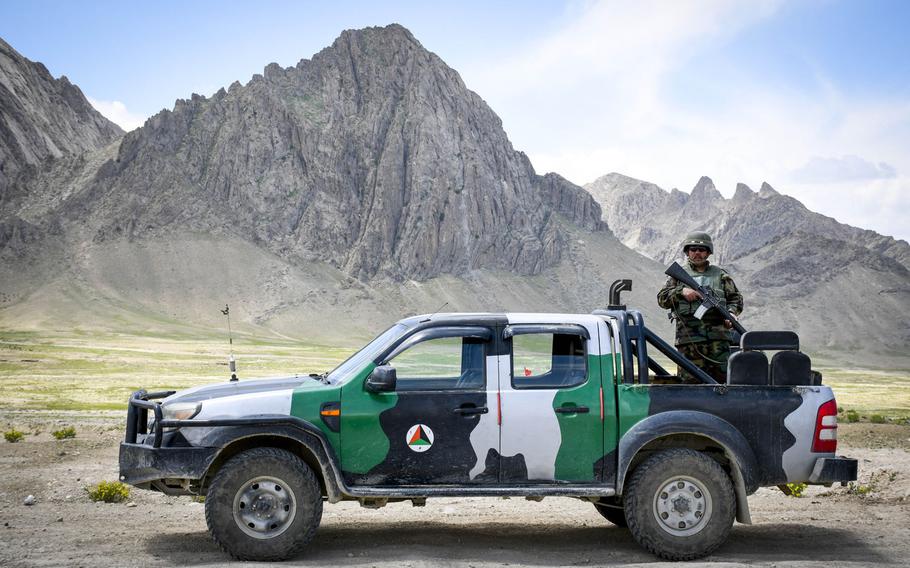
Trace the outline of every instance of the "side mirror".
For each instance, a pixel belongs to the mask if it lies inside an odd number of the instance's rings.
[[[366,390],[373,393],[394,391],[396,387],[397,377],[395,368],[390,365],[382,365],[375,368],[368,377],[365,384]]]

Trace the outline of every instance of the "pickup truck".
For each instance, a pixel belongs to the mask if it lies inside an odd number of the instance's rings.
[[[399,321],[329,373],[273,379],[245,380],[167,392],[136,391],[129,400],[125,440],[120,447],[120,480],[138,487],[173,494],[204,495],[207,526],[214,540],[228,555],[247,560],[280,560],[299,554],[313,537],[321,519],[323,504],[355,499],[368,508],[405,500],[421,506],[429,496],[478,496],[571,497],[589,501],[610,522],[627,528],[642,547],[664,559],[685,560],[706,556],[723,544],[734,522],[751,523],[747,497],[761,487],[797,482],[828,485],[857,479],[857,460],[836,456],[837,408],[831,388],[821,384],[792,332],[746,332],[730,362],[727,383],[719,385],[646,327],[641,312],[615,306],[588,314],[502,313],[455,313],[413,317]],[[700,379],[703,384],[684,384],[655,359],[656,350]]]

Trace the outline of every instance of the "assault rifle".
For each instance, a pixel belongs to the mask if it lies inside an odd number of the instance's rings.
[[[745,334],[746,330],[738,321],[719,301],[716,295],[712,289],[698,284],[678,263],[673,262],[664,273],[690,288],[700,293],[702,303],[694,314],[694,318],[701,319],[712,308],[717,309],[725,319],[731,322],[735,330],[741,334]]]

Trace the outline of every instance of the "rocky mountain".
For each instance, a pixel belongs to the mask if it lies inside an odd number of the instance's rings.
[[[151,118],[144,127],[125,135],[116,156],[47,213],[44,218],[77,219],[95,243],[125,236],[135,239],[167,234],[175,229],[236,235],[254,241],[283,258],[324,261],[356,278],[422,279],[492,267],[526,275],[557,265],[567,248],[563,220],[593,231],[604,230],[597,204],[580,188],[555,175],[537,176],[525,154],[514,151],[497,117],[481,98],[466,88],[459,76],[400,26],[344,32],[332,46],[286,70],[273,63],[246,85],[235,83],[209,99],[196,95]],[[39,182],[34,190],[45,194],[55,190]]]
[[[29,326],[54,320],[104,322],[115,312],[121,320],[147,320],[147,315],[164,313],[190,321],[207,321],[227,299],[245,321],[300,335],[300,321],[333,321],[315,330],[318,335],[343,334],[357,327],[367,334],[405,314],[436,309],[445,297],[449,309],[589,309],[604,304],[611,279],[631,276],[655,286],[660,277],[653,264],[620,244],[602,221],[600,208],[588,193],[555,174],[537,175],[526,155],[513,149],[496,114],[446,65],[399,25],[344,32],[330,47],[288,69],[272,64],[246,84],[235,83],[208,98],[195,95],[156,115],[118,142],[90,153],[59,159],[25,182],[3,208],[19,221],[0,245],[3,277],[10,284],[0,301],[3,320]]]
[[[33,172],[48,160],[78,154],[105,146],[122,136],[122,130],[95,110],[86,99],[80,89],[64,77],[54,79],[43,64],[31,61],[21,55],[0,38],[0,203],[7,189],[18,175]]]
[[[590,193],[555,174],[538,175],[525,155],[513,148],[496,114],[446,65],[399,25],[343,32],[330,47],[288,69],[272,64],[246,84],[235,83],[208,98],[195,95],[150,118],[144,126],[105,146],[56,158],[13,180],[0,207],[0,330],[86,329],[92,332],[175,334],[193,324],[193,334],[223,325],[220,309],[229,302],[234,324],[251,333],[278,333],[314,342],[344,340],[353,344],[407,314],[446,311],[587,311],[605,305],[612,280],[631,277],[635,288],[624,300],[641,309],[659,334],[669,335],[671,327],[653,299],[663,280],[663,265],[624,246],[607,227],[615,222],[624,240],[634,231],[649,243],[666,237],[651,227],[628,230],[627,217],[646,220],[659,200],[674,200],[687,210],[724,212],[729,208],[708,179],[690,195],[642,185],[642,199],[628,191],[621,206],[610,202],[602,209]],[[875,263],[856,262],[856,269],[801,298],[786,286],[801,279],[799,270],[778,280],[780,294],[752,295],[744,325],[806,331],[804,343],[829,358],[905,364],[906,336],[896,344],[894,332],[908,333],[895,314],[906,312],[905,282]],[[767,279],[767,246],[745,247],[737,261],[757,279]],[[843,325],[833,325],[814,314],[825,292],[845,296]],[[859,275],[884,291],[871,313],[853,292]],[[787,298],[786,310],[758,309],[762,301]],[[882,240],[882,257],[906,271],[891,248]],[[820,263],[830,236],[813,234]],[[871,349],[857,349],[857,332],[875,342]],[[54,141],[56,122],[50,122],[43,136]],[[759,224],[751,230],[762,236],[768,230]]]
[[[745,184],[739,183],[732,198],[725,199],[709,177],[702,177],[689,194],[676,189],[667,191],[654,184],[611,172],[584,186],[603,207],[603,219],[626,245],[662,263],[667,263],[680,256],[679,243],[685,232],[700,229],[708,231],[716,241],[720,261],[732,261],[797,232],[843,241],[869,249],[872,253],[894,259],[910,269],[910,245],[906,242],[838,222],[834,219],[809,210],[798,200],[778,192],[767,183],[763,183],[759,191],[755,192]]]
[[[681,257],[680,242],[685,233],[702,229],[712,234],[717,252],[714,259],[731,272],[746,295],[747,305],[760,312],[752,319],[762,327],[794,327],[828,345],[867,349],[887,345],[897,354],[910,343],[910,327],[903,315],[910,309],[910,246],[907,242],[853,227],[807,209],[803,204],[763,183],[758,193],[739,183],[732,198],[726,200],[708,177],[702,177],[690,193],[663,189],[651,183],[611,172],[585,187],[601,204],[604,218],[618,238],[626,245],[665,265]]]

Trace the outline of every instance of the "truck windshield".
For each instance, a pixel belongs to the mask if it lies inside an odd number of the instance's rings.
[[[332,371],[327,378],[328,382],[335,384],[346,379],[352,374],[360,370],[366,362],[373,359],[391,343],[399,337],[408,329],[408,326],[400,323],[396,323],[342,363]]]

